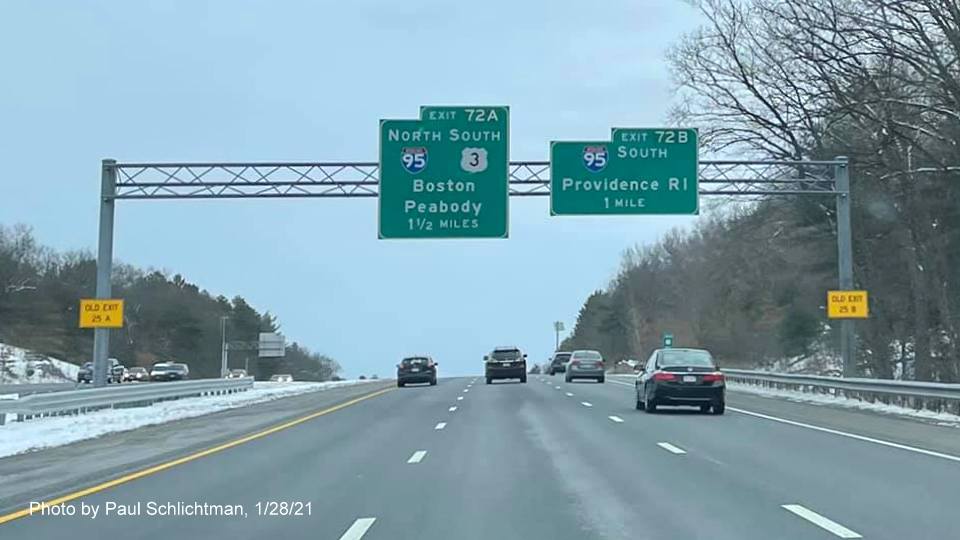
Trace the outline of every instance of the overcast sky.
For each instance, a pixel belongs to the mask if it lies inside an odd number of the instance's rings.
[[[379,118],[416,118],[420,104],[505,104],[511,107],[511,159],[546,160],[550,140],[608,138],[611,126],[663,126],[673,93],[663,58],[665,49],[698,23],[698,13],[682,0],[638,0],[521,2],[500,0],[457,2],[435,0],[303,2],[180,1],[42,2],[5,0],[0,11],[0,224],[29,223],[41,241],[59,249],[96,249],[100,159],[135,161],[376,161]],[[552,321],[561,320],[571,329],[585,297],[611,280],[625,247],[653,242],[671,227],[690,224],[690,218],[549,218],[546,198],[512,199],[509,240],[378,241],[376,199],[325,199],[210,201],[120,201],[117,205],[115,259],[126,263],[178,272],[213,294],[242,295],[256,308],[276,313],[288,338],[339,360],[347,376],[376,373],[388,377],[401,355],[432,353],[445,375],[480,373],[484,351],[498,344],[516,344],[529,351],[531,361],[542,362],[553,349]]]

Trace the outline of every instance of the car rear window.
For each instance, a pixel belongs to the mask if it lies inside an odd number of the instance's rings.
[[[420,365],[428,363],[428,359],[423,357],[413,357],[409,358],[402,359],[402,365]]]
[[[570,353],[565,353],[561,354],[556,354],[554,357],[554,362],[564,362],[568,361],[571,355]]]
[[[695,366],[714,367],[714,362],[709,352],[705,351],[689,350],[666,350],[661,353],[659,364],[664,367],[677,366]]]
[[[598,361],[602,359],[601,354],[595,351],[582,351],[574,353],[574,355],[577,359],[586,360],[593,360]]]
[[[520,354],[519,350],[507,350],[503,351],[494,351],[492,355],[494,360],[515,360],[519,358]]]

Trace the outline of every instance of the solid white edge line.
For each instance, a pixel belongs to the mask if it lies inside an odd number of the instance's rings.
[[[425,450],[419,450],[414,452],[412,456],[408,459],[407,464],[413,464],[420,463],[423,459],[427,453]]]
[[[668,442],[658,442],[657,445],[671,453],[679,455],[686,454],[686,451]]]
[[[440,422],[436,424],[435,429],[436,430],[443,430],[446,426],[447,424],[444,422]]]
[[[733,407],[727,405],[727,410],[755,417],[822,432],[870,443],[938,458],[960,463],[960,456],[953,455],[926,449],[856,434],[830,428],[823,427],[764,414]],[[609,381],[624,386],[632,387],[635,385],[616,381]]]
[[[575,395],[572,393],[568,392],[567,391],[565,395],[568,397],[572,397]]]
[[[850,539],[862,538],[862,535],[843,526],[815,512],[797,504],[787,504],[780,507],[824,529],[841,538]]]
[[[623,419],[617,416],[612,415],[607,417],[612,421],[616,423],[623,423],[624,421]]]
[[[804,428],[880,445],[944,459],[956,462],[960,462],[960,456],[956,456],[939,452],[883,440],[824,427],[804,423],[768,415],[745,410],[728,406],[727,409],[742,414]]]
[[[448,409],[449,412],[455,412],[457,409],[457,407],[455,406],[453,406]]]
[[[586,407],[591,407],[593,406],[592,403],[584,401],[585,402],[581,402],[581,406],[582,405]]]
[[[339,540],[361,540],[363,537],[377,519],[375,518],[358,518],[342,536],[341,536]]]

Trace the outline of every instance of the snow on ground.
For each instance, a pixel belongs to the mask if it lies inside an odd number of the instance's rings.
[[[309,382],[279,383],[275,382],[254,382],[254,389],[233,394],[192,398],[161,402],[145,407],[102,410],[74,416],[51,417],[20,422],[8,421],[7,425],[0,427],[0,457],[59,446],[112,433],[132,430],[140,427],[165,423],[177,420],[205,415],[224,410],[246,406],[295,395],[377,381],[338,381],[321,383]]]
[[[728,381],[727,385],[730,390],[779,399],[785,399],[789,401],[846,407],[886,414],[905,416],[931,421],[938,425],[954,427],[960,427],[960,416],[952,414],[927,410],[920,410],[881,403],[872,403],[851,398],[802,392],[790,390],[773,389]]]
[[[0,384],[22,384],[71,382],[75,381],[79,370],[79,366],[54,358],[33,353],[28,350],[0,343],[0,360],[6,360],[0,366],[4,370],[0,374]]]

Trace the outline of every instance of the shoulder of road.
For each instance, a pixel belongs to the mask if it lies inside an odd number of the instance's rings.
[[[42,451],[0,458],[0,510],[0,514],[23,506],[25,502],[53,497],[114,478],[233,440],[391,386],[392,380],[309,393],[186,419],[112,434]]]

